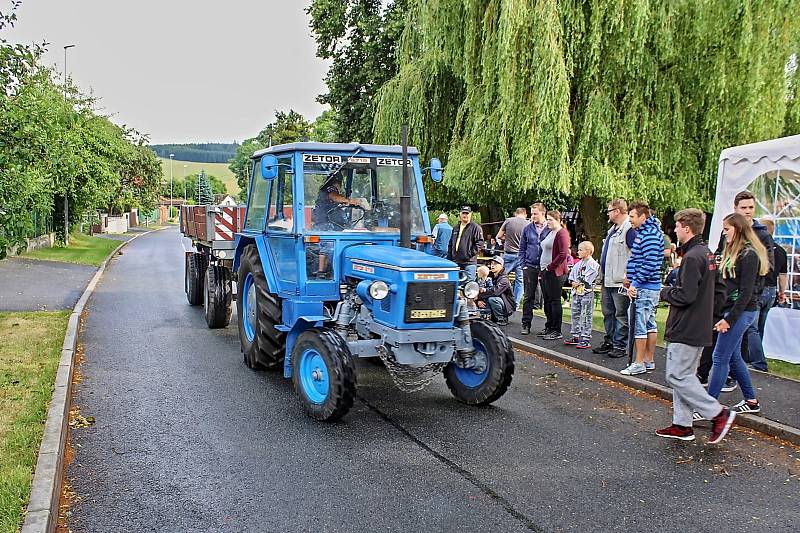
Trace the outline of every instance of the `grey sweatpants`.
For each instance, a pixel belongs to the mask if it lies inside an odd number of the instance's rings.
[[[692,427],[692,412],[697,412],[707,419],[711,419],[719,414],[722,408],[721,404],[704,389],[696,375],[697,367],[703,348],[679,343],[669,343],[667,350],[666,377],[667,382],[673,389],[673,423],[681,426]]]

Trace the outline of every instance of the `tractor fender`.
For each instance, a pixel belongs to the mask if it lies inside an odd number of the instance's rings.
[[[252,244],[256,244],[269,291],[271,294],[278,294],[278,284],[271,264],[269,258],[265,236],[261,235],[249,236],[250,235],[236,234],[236,247],[233,266],[233,271],[238,273],[241,255],[245,247]]]
[[[290,328],[283,326],[288,332],[286,340],[286,344],[284,362],[284,378],[288,379],[292,377],[292,359],[291,354],[298,337],[305,331],[312,328],[321,326],[323,322],[318,320],[314,320],[315,317],[309,319],[302,317],[295,321],[294,325]]]

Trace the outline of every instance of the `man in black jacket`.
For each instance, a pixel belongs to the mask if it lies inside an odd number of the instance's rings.
[[[470,206],[462,206],[460,213],[460,224],[453,229],[448,249],[448,259],[458,264],[459,267],[467,273],[469,280],[474,280],[476,276],[477,262],[477,257],[484,244],[484,239],[481,227],[472,220],[472,210]]]
[[[504,257],[494,256],[489,265],[493,279],[493,289],[482,289],[477,298],[481,307],[481,301],[485,301],[488,305],[497,324],[503,326],[508,325],[508,318],[516,309],[516,303],[513,288],[510,283],[507,276],[504,272]]]
[[[675,229],[683,254],[682,262],[676,286],[663,287],[660,297],[671,305],[666,325],[665,338],[668,342],[666,377],[668,383],[673,389],[673,425],[656,431],[657,436],[688,441],[696,439],[692,427],[694,411],[712,421],[712,434],[708,443],[716,444],[721,441],[730,428],[736,413],[724,407],[704,389],[696,375],[698,361],[704,346],[710,346],[712,341],[714,294],[716,263],[713,256],[701,237],[705,224],[705,214],[697,209],[685,209],[675,214]]]

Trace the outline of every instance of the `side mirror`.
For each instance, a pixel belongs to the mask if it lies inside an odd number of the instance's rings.
[[[430,167],[431,178],[433,182],[440,183],[443,179],[443,169],[441,161],[437,158],[433,158],[430,162]]]
[[[261,175],[263,179],[267,180],[271,180],[277,177],[278,173],[278,162],[277,158],[273,155],[268,154],[261,157]]]

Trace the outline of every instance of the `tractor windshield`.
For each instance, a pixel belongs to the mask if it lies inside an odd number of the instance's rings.
[[[342,165],[341,156],[334,156],[314,154],[304,154],[304,204],[307,210],[311,210],[310,227],[316,232],[357,231],[400,232],[400,197],[402,193],[402,158],[350,157],[346,164]],[[411,203],[411,234],[424,233],[418,192],[412,170],[410,191]]]

